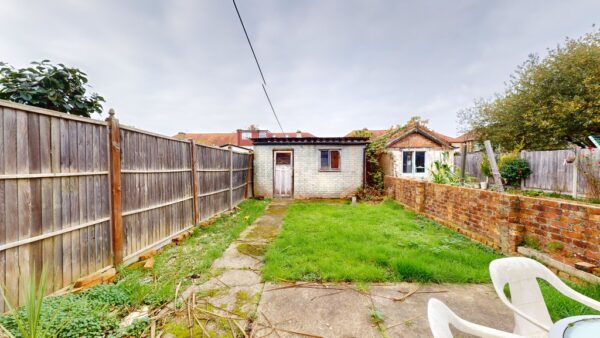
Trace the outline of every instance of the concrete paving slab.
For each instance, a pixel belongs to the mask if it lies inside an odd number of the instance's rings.
[[[491,285],[475,284],[432,284],[422,285],[406,283],[400,283],[391,285],[372,285],[368,287],[376,308],[383,313],[385,333],[389,337],[432,337],[427,319],[427,303],[430,298],[438,298],[464,319],[483,325],[510,332],[514,326],[514,322],[511,311],[501,303]],[[397,300],[416,289],[416,292],[402,301]]]
[[[427,284],[422,286],[410,283],[374,284],[368,286],[368,290],[362,291],[349,284],[329,284],[327,288],[320,284],[308,284],[297,287],[286,287],[286,285],[267,283],[258,307],[258,316],[252,330],[257,336],[276,337],[277,333],[283,337],[301,337],[291,331],[322,337],[431,337],[426,312],[428,299],[432,297],[440,299],[465,319],[484,325],[511,332],[513,325],[512,313],[500,301],[490,285]],[[383,321],[377,327],[370,315],[374,309],[383,315]],[[417,292],[403,299],[410,292],[418,288]],[[273,326],[283,330],[272,331]]]
[[[277,337],[300,337],[301,333],[321,337],[380,337],[377,326],[372,323],[369,316],[369,312],[372,305],[369,299],[350,289],[345,287],[341,290],[335,287],[329,288],[313,288],[305,287],[281,288],[286,286],[271,283],[267,283],[262,295],[252,333],[256,336]],[[271,329],[271,325],[281,329],[275,332]]]

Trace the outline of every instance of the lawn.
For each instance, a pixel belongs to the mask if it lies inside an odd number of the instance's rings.
[[[220,256],[233,240],[264,211],[268,201],[246,200],[239,205],[239,209],[235,214],[220,216],[207,228],[196,228],[193,235],[180,245],[167,247],[156,256],[154,268],[148,271],[142,268],[119,267],[119,280],[112,284],[97,286],[85,292],[56,297],[49,297],[44,300],[41,315],[43,329],[49,329],[50,336],[56,334],[60,337],[137,337],[149,329],[147,321],[135,322],[129,327],[119,328],[119,320],[132,311],[146,305],[151,309],[174,300],[176,288],[181,292],[194,281],[200,283],[209,278],[207,271],[214,260]],[[2,316],[0,323],[15,334],[17,329],[13,316]],[[26,309],[21,308],[19,312],[21,316],[26,316]]]
[[[348,204],[324,202],[298,202],[290,206],[282,232],[269,248],[266,254],[266,264],[263,270],[265,280],[343,281],[366,282],[396,281],[469,283],[490,281],[488,270],[489,263],[502,255],[455,232],[404,209],[392,200],[377,204],[360,203],[354,207]]]
[[[267,250],[263,278],[270,281],[293,280],[335,282],[347,281],[354,282],[384,282],[407,281],[411,282],[490,283],[488,266],[491,261],[502,256],[498,253],[463,236],[403,208],[395,202],[388,200],[377,205],[361,203],[354,207],[347,203],[333,203],[325,201],[311,202],[297,202],[290,206],[282,232]],[[563,296],[544,283],[540,284],[553,321],[573,315],[598,313]],[[568,283],[574,289],[595,299],[600,299],[600,285],[576,285]]]

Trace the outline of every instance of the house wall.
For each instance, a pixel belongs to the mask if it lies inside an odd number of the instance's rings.
[[[550,252],[559,259],[568,262],[574,259],[600,263],[600,206],[561,200],[529,197],[463,187],[437,184],[422,181],[386,176],[385,181],[386,191],[399,202],[422,214],[489,246],[500,249],[506,253],[514,253],[526,235],[539,243],[541,250]],[[561,244],[563,248],[557,252],[551,252],[550,247]]]
[[[454,155],[454,150],[445,150],[441,148],[423,148],[415,147],[413,148],[388,148],[387,152],[391,155],[392,159],[394,176],[399,177],[403,176],[416,177],[422,177],[426,178],[430,177],[431,168],[434,162],[437,161],[444,162],[450,165],[453,165]],[[426,151],[425,160],[426,172],[423,174],[408,174],[402,173],[402,151]],[[443,154],[445,153],[449,154],[446,156]]]
[[[323,145],[255,145],[254,154],[255,194],[267,197],[273,197],[273,150],[293,150],[294,176],[294,198],[338,198],[350,196],[363,184],[364,146],[360,145],[333,146]],[[319,172],[319,154],[320,149],[341,149],[341,171]]]

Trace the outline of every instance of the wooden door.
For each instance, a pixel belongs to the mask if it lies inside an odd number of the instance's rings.
[[[273,173],[274,197],[292,197],[293,193],[293,151],[274,151],[274,171]]]

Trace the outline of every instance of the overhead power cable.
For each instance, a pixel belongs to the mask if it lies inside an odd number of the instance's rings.
[[[284,133],[284,131],[273,105],[267,91],[266,86],[266,81],[261,67],[250,39],[238,8],[235,0],[232,0],[238,17],[242,27],[248,43],[259,71],[260,75],[262,79],[262,87],[270,107],[282,133]]]

